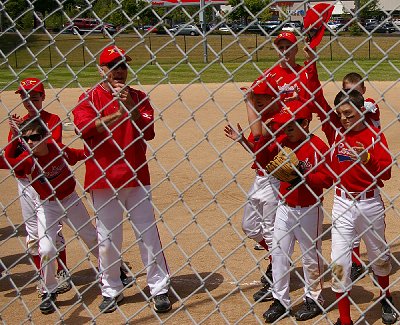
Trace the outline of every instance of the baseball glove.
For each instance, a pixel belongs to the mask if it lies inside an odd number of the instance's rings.
[[[285,182],[290,182],[294,180],[299,176],[295,169],[299,165],[299,161],[295,153],[291,149],[287,147],[283,147],[282,149],[266,167],[266,170],[273,176],[279,180]]]

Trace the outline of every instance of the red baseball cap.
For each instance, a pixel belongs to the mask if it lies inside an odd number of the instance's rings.
[[[117,59],[124,58],[127,62],[132,60],[131,57],[125,54],[125,50],[114,45],[112,45],[103,49],[102,53],[100,54],[99,63],[102,67],[102,65],[106,65],[111,62],[115,61]]]
[[[294,33],[288,31],[284,31],[280,33],[279,34],[276,38],[275,37],[274,43],[276,46],[278,42],[283,39],[287,40],[293,44],[297,43],[297,39]]]
[[[265,77],[266,76],[262,75],[256,79],[253,83],[251,87],[251,90],[252,88],[254,94],[259,95],[269,95],[275,97],[278,91],[279,90],[274,91],[274,87],[268,83],[266,82]]]
[[[297,100],[293,100],[285,103],[286,107],[283,108],[280,113],[276,115],[273,119],[276,123],[280,124],[284,124],[290,121],[292,121],[302,119],[306,119],[310,121],[311,121],[312,117],[312,114],[309,108],[308,108],[306,104],[301,101]]]
[[[326,27],[324,23],[327,23],[330,19],[331,16],[334,9],[334,5],[324,3],[320,3],[308,9],[305,16],[303,20],[304,28],[309,32],[314,29],[315,33],[312,37],[310,44],[310,47],[314,49],[318,45],[319,45],[323,37]]]
[[[22,80],[17,91],[14,92],[17,94],[22,93],[24,89],[26,92],[31,91],[36,91],[40,93],[45,94],[45,92],[43,84],[41,80],[36,78],[27,78]]]

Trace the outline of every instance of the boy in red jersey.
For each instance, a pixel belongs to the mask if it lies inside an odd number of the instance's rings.
[[[321,110],[319,114],[322,121],[329,116],[329,121],[325,122],[322,126],[331,148],[331,167],[339,182],[336,187],[332,212],[332,249],[331,253],[332,265],[332,289],[336,294],[340,316],[335,325],[348,325],[353,324],[351,319],[349,294],[353,283],[350,278],[352,259],[352,244],[359,233],[365,243],[369,260],[374,274],[377,278],[381,290],[379,299],[382,307],[382,320],[384,324],[392,324],[397,321],[398,315],[393,306],[393,302],[389,287],[389,275],[392,268],[389,250],[385,237],[385,208],[379,190],[384,186],[383,182],[391,178],[391,170],[392,160],[384,134],[378,129],[366,124],[363,117],[364,97],[356,89],[348,92],[342,91],[337,94],[334,101],[336,113],[329,107],[321,91],[317,97]]]
[[[25,120],[19,127],[22,134],[22,139],[31,150],[17,154],[19,143],[18,139],[14,139],[7,149],[5,157],[11,167],[17,172],[28,177],[31,185],[38,194],[40,203],[43,208],[43,214],[38,215],[38,225],[39,251],[41,259],[41,271],[44,284],[40,309],[43,314],[48,314],[56,311],[57,281],[55,276],[56,240],[59,222],[64,221],[79,235],[93,254],[98,258],[97,235],[96,231],[90,220],[88,213],[83,203],[75,191],[75,178],[67,164],[74,165],[79,161],[85,159],[84,151],[67,147],[60,143],[48,143],[49,134],[46,126],[38,117],[30,120]]]
[[[270,176],[264,168],[269,161],[259,160],[256,159],[251,168],[255,170],[255,179],[248,193],[246,205],[245,204],[242,220],[242,228],[244,233],[267,251],[272,247],[272,238],[278,199],[279,180],[272,176]],[[258,113],[263,111],[261,119],[254,119],[250,128],[262,130],[262,124],[267,123],[269,127],[274,128],[266,121],[271,118],[281,110],[267,88],[266,83],[256,81],[247,93],[246,104],[248,118],[250,123],[254,110]],[[256,148],[259,137],[254,137],[251,131],[247,139],[243,135],[243,131],[239,123],[237,125],[237,131],[228,124],[224,130],[227,137],[239,142],[243,147],[253,155],[257,152]],[[262,277],[263,287],[253,295],[254,301],[267,301],[272,299],[272,293],[270,290],[270,284],[272,281],[272,262],[271,255],[268,255],[270,262],[264,277]]]
[[[379,107],[372,98],[366,98],[364,102],[363,110],[362,110],[366,124],[381,129],[380,118],[380,111]],[[354,241],[353,246],[352,263],[350,279],[354,282],[364,274],[365,274],[365,270],[361,263],[360,252],[360,237],[358,236]],[[348,90],[354,89],[360,92],[363,96],[366,92],[366,88],[363,79],[359,73],[351,72],[344,77],[342,84],[343,89]]]
[[[331,187],[333,179],[327,167],[329,156],[327,156],[328,146],[318,137],[309,133],[309,126],[312,116],[308,106],[302,102],[294,100],[286,103],[287,107],[279,114],[274,117],[275,122],[281,124],[286,136],[279,141],[267,146],[261,154],[272,156],[276,155],[281,147],[285,146],[291,148],[297,156],[300,165],[296,166],[298,174],[297,180],[291,183],[281,182],[279,191],[281,199],[278,205],[275,222],[272,248],[273,268],[273,294],[274,302],[263,315],[268,324],[290,314],[291,303],[289,295],[290,269],[290,257],[293,252],[295,239],[298,241],[303,254],[302,259],[305,288],[304,304],[295,314],[296,320],[301,321],[311,319],[322,313],[323,298],[321,294],[323,283],[323,265],[321,249],[321,241],[323,218],[322,204],[323,198],[323,188]]]
[[[27,78],[22,80],[17,91],[15,93],[20,95],[23,105],[28,112],[26,115],[21,118],[13,114],[9,120],[10,128],[8,139],[9,142],[19,136],[19,125],[24,121],[31,118],[39,116],[46,125],[51,134],[48,140],[49,143],[61,143],[62,139],[62,124],[59,116],[48,112],[43,109],[43,103],[45,99],[45,90],[42,81],[36,78]],[[40,257],[38,251],[38,227],[37,223],[38,217],[43,211],[38,195],[31,185],[26,175],[16,174],[22,216],[27,234],[26,242],[28,250],[37,269],[40,270]],[[68,274],[66,251],[64,247],[65,241],[62,231],[62,224],[59,224],[57,239],[58,259],[57,277],[59,284],[57,289],[57,293],[63,293],[69,291],[71,288],[70,278]],[[21,140],[18,146],[17,155],[27,150]],[[39,282],[39,294],[41,284]]]

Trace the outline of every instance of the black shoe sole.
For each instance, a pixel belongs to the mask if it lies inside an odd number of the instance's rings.
[[[154,311],[157,313],[166,313],[172,310],[172,305],[170,305],[169,309],[164,310],[160,310],[156,309],[155,305],[154,307]]]
[[[306,321],[314,318],[322,314],[322,312],[319,313],[314,315],[313,315],[307,318],[302,318],[298,317],[295,315],[294,315],[296,320],[299,321]]]
[[[45,309],[40,309],[41,313],[45,315],[50,314],[55,312],[55,308],[50,308],[52,309],[47,309],[43,310]]]

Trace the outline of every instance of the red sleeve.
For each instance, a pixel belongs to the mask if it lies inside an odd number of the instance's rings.
[[[372,175],[377,177],[381,180],[389,180],[391,177],[391,172],[392,158],[389,152],[387,141],[383,133],[380,133],[378,140],[374,147],[367,150],[370,154],[370,160],[364,165]]]
[[[61,143],[62,141],[62,124],[60,119],[58,115],[52,114],[51,122],[49,122],[49,126],[51,130],[52,136],[52,137],[57,143]],[[51,140],[50,138],[49,141]]]
[[[130,89],[133,94],[136,93],[139,99],[139,110],[140,116],[137,120],[133,122],[139,129],[143,134],[144,139],[148,141],[154,139],[155,135],[154,126],[154,110],[149,101],[146,94],[140,91],[135,90],[131,88]]]
[[[79,161],[83,160],[86,158],[83,149],[76,149],[63,146],[62,149],[64,152],[64,156],[69,165],[74,165]]]
[[[317,189],[325,188],[329,188],[333,184],[334,176],[331,172],[329,167],[330,165],[330,155],[328,152],[329,148],[327,147],[325,143],[321,142],[317,146],[315,153],[318,162],[312,170],[307,174],[305,178],[306,182],[315,193]]]
[[[9,156],[6,154],[4,160],[3,158],[3,163],[5,163],[5,169],[11,168],[14,172],[24,175],[28,175],[31,174],[32,169],[34,165],[34,161],[33,161],[32,157],[28,156],[27,152],[22,153],[22,154],[15,158],[16,157]]]
[[[97,111],[93,107],[94,103],[89,100],[89,96],[93,96],[93,91],[82,94],[79,98],[78,105],[74,108],[72,112],[74,116],[74,123],[75,125],[81,133],[81,137],[84,139],[90,138],[98,134],[95,122],[100,117]]]
[[[273,139],[271,135],[261,136],[259,140],[256,144],[254,151],[256,154],[256,161],[260,166],[261,168],[265,168],[268,163],[277,155],[280,150],[277,143],[282,144],[286,139],[286,134],[279,134],[276,139]]]
[[[20,141],[18,137],[10,141],[6,146],[4,150],[5,152],[5,156],[8,158],[15,158],[17,155],[18,157],[17,150],[19,145],[23,145]]]

